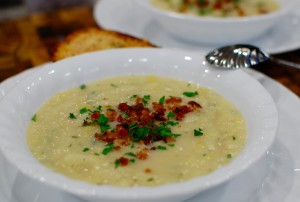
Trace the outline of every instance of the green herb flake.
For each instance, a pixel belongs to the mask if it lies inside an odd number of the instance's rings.
[[[31,119],[33,122],[36,122],[37,118],[37,116],[38,115],[34,114]]]
[[[72,113],[70,113],[69,116],[70,119],[76,119],[76,116]]]
[[[175,114],[173,112],[169,112],[167,115],[168,118],[175,118]]]
[[[100,125],[104,125],[108,124],[109,120],[104,114],[100,114],[100,115],[97,120],[97,123]]]
[[[100,127],[101,132],[104,132],[112,128],[108,125],[103,125],[101,126]]]
[[[163,150],[167,150],[167,147],[159,145],[158,144],[157,149]]]
[[[128,99],[132,99],[137,98],[137,96],[139,95],[135,94],[133,95]]]
[[[166,124],[171,126],[175,126],[179,124],[179,122],[171,121],[167,121]]]
[[[135,156],[137,155],[132,152],[129,152],[125,153],[125,155],[133,157],[137,157]]]
[[[232,157],[232,155],[230,153],[226,155],[227,159],[231,159]]]
[[[121,163],[119,159],[118,158],[117,160],[115,160],[114,164],[116,169],[117,168],[121,165]]]
[[[200,127],[197,131],[195,128],[194,132],[194,136],[202,136],[203,134],[203,132],[201,128]]]
[[[87,148],[85,148],[81,151],[86,152],[90,150],[90,149],[86,147]]]
[[[113,87],[117,87],[117,85],[113,83],[111,83],[110,86]]]
[[[81,113],[79,114],[83,114],[88,112],[88,110],[85,106],[84,108],[81,108],[79,112]]]
[[[142,99],[142,102],[146,105],[150,99],[150,95],[144,95]]]
[[[232,136],[232,140],[235,141],[236,139],[236,137],[234,136]]]
[[[172,135],[176,138],[181,136],[181,134],[174,134]]]
[[[134,163],[135,163],[135,159],[130,159],[129,162]]]
[[[150,182],[154,180],[154,178],[152,177],[150,178],[148,178],[147,181]]]
[[[163,104],[165,101],[165,96],[162,96],[159,100],[159,104]]]
[[[199,94],[198,93],[197,91],[196,91],[194,92],[184,92],[183,95],[189,97],[194,97]]]
[[[114,150],[115,147],[114,147],[113,143],[109,143],[105,145],[105,147],[102,152],[103,155],[107,155],[109,153]]]
[[[86,85],[84,84],[83,84],[78,87],[82,90],[86,89]]]
[[[131,117],[127,114],[125,113],[123,113],[121,114],[123,118],[128,119]]]
[[[73,135],[74,136],[70,136],[75,139],[79,138],[80,137]]]
[[[168,146],[173,147],[176,145],[174,144],[168,144]]]

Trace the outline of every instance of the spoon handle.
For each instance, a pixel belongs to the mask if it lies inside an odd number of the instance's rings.
[[[300,64],[284,60],[276,58],[272,56],[269,57],[269,58],[271,61],[276,63],[282,65],[289,67],[300,69]]]

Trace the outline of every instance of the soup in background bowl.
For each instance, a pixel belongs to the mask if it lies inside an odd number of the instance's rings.
[[[258,15],[246,15],[246,8],[250,9],[249,5],[245,5],[245,8],[236,9],[237,5],[233,2],[238,2],[239,5],[245,2],[257,2],[255,1],[233,1],[230,3],[225,3],[222,1],[218,1],[219,2],[223,2],[222,9],[213,9],[214,6],[212,2],[217,2],[217,1],[183,1],[174,1],[175,10],[180,9],[181,6],[187,4],[186,12],[192,13],[194,14],[187,14],[180,12],[174,12],[168,6],[172,1],[163,4],[164,0],[156,0],[159,7],[153,5],[151,0],[135,0],[136,7],[145,12],[171,36],[182,41],[196,42],[206,44],[213,44],[246,43],[254,39],[258,38],[272,29],[286,17],[296,3],[296,0],[272,0],[278,6],[274,6],[274,11],[265,13]],[[225,5],[228,6],[230,7],[225,9]],[[195,13],[200,13],[200,15],[195,15]],[[163,6],[165,9],[158,8]],[[195,3],[186,3],[188,2],[197,2]],[[197,7],[193,5],[197,3]],[[219,17],[220,15],[227,17]],[[203,2],[204,7],[200,2]],[[226,14],[225,12],[221,10],[226,10]]]
[[[259,83],[241,70],[233,71],[220,70],[208,66],[204,61],[204,53],[162,49],[123,49],[97,52],[74,57],[43,67],[33,74],[27,77],[13,88],[1,102],[0,108],[1,112],[0,118],[1,136],[0,146],[3,154],[7,160],[21,172],[32,179],[43,184],[54,187],[59,190],[69,193],[89,201],[183,201],[202,192],[212,189],[218,185],[228,181],[254,164],[264,155],[271,145],[274,139],[277,126],[277,110],[271,97]],[[153,75],[157,77],[166,77],[192,83],[198,86],[210,89],[223,97],[231,103],[239,110],[245,121],[246,127],[246,141],[240,153],[228,163],[222,167],[204,176],[191,178],[183,182],[168,183],[157,186],[143,186],[123,187],[108,185],[98,185],[69,178],[50,169],[40,163],[32,154],[27,143],[26,132],[29,124],[34,120],[38,123],[39,117],[38,109],[49,99],[59,92],[98,80],[119,76],[130,76]],[[68,116],[72,113],[76,118],[80,114],[74,106]],[[85,144],[79,150],[84,153],[91,150]],[[203,135],[194,138],[204,137],[205,128],[203,126]],[[195,134],[202,134],[198,127]],[[186,91],[195,95],[195,91]],[[53,108],[60,107],[57,103]],[[154,98],[158,103],[160,99]],[[79,109],[85,108],[79,105]],[[127,170],[132,165],[128,165]],[[200,101],[195,100],[201,105]],[[158,168],[154,165],[153,169]]]

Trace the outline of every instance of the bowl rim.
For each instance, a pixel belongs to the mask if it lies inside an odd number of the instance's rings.
[[[63,185],[59,184],[56,180],[45,180],[45,176],[42,176],[38,173],[34,173],[29,169],[24,169],[24,167],[18,167],[19,171],[33,179],[37,180],[53,187],[63,189],[63,190],[76,195],[87,196],[94,196],[106,199],[112,199],[111,191],[119,193],[121,195],[114,195],[113,198],[118,200],[125,199],[132,199],[136,197],[146,197],[151,199],[155,199],[171,195],[191,194],[195,192],[205,190],[213,185],[215,186],[224,182],[230,178],[237,175],[249,167],[254,162],[263,156],[262,152],[257,159],[253,159],[237,170],[229,172],[224,176],[216,175],[216,173],[192,179],[181,183],[169,184],[153,187],[127,187],[103,186],[99,186],[67,178],[49,170],[50,176],[57,176],[67,182]],[[125,48],[123,49],[107,50],[84,54],[70,58],[65,59],[42,67],[32,75],[30,75],[20,82],[7,93],[6,97],[13,93],[19,87],[25,84],[30,84],[33,79],[37,79],[42,75],[55,69],[59,70],[63,66],[69,64],[76,64],[83,60],[87,60],[100,55],[104,56],[106,55],[119,53],[124,54],[128,53],[133,54],[135,53],[164,55],[165,54],[188,54],[195,58],[198,57],[199,52],[180,50],[156,48]],[[262,88],[261,90],[265,91],[265,98],[272,103],[269,107],[273,110],[276,116],[272,117],[272,124],[277,126],[272,129],[273,137],[267,141],[268,145],[264,148],[267,150],[272,144],[274,140],[277,127],[278,119],[277,109],[273,100],[269,94],[259,82],[255,80],[249,75],[239,70],[239,74],[246,78],[252,79],[254,83]],[[3,150],[5,147],[0,141],[0,148],[6,159],[8,152]],[[209,183],[204,183],[207,179],[217,176],[219,177],[214,180],[210,180]],[[202,181],[200,188],[194,185]],[[85,189],[81,188],[83,184],[85,184]],[[155,190],[157,195],[152,195]],[[4,102],[5,98],[0,102],[0,103]],[[13,159],[8,159],[9,161],[13,161]],[[3,108],[1,104],[0,109]],[[223,168],[226,170],[227,166]]]
[[[238,23],[255,22],[260,21],[269,20],[280,17],[286,15],[296,2],[296,0],[291,0],[288,5],[276,11],[269,13],[261,15],[248,16],[244,17],[227,17],[223,18],[219,17],[215,17],[207,16],[203,17],[188,15],[178,13],[170,11],[163,10],[151,5],[150,0],[132,0],[136,3],[135,4],[149,12],[153,13],[155,17],[156,16],[158,15],[167,18],[175,20],[188,21],[196,23]]]

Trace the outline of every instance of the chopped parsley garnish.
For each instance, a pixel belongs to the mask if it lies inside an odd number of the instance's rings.
[[[135,156],[137,155],[132,152],[128,152],[124,154],[132,157],[137,157]]]
[[[168,146],[173,147],[176,145],[172,143],[173,144],[168,144]]]
[[[154,178],[152,177],[150,178],[148,178],[147,181],[150,182],[154,180]]]
[[[180,122],[171,121],[167,121],[166,124],[172,126],[178,125],[179,123]]]
[[[111,82],[110,86],[115,87],[117,87],[117,85],[112,83]]]
[[[97,122],[100,126],[101,131],[103,132],[109,130],[111,128],[109,124],[108,126],[109,119],[103,114],[100,114],[100,115],[97,120]]]
[[[83,149],[83,152],[86,152],[90,150],[90,149],[86,147],[86,148]]]
[[[175,114],[173,112],[169,112],[167,115],[168,118],[175,118]]]
[[[159,100],[159,104],[163,104],[165,101],[165,96],[162,96]]]
[[[233,141],[237,139],[236,138],[235,136],[232,136],[232,139]]]
[[[133,95],[129,98],[132,99],[137,98],[138,95],[136,94]]]
[[[146,137],[150,134],[151,130],[150,128],[146,127],[137,127],[133,129],[134,130],[129,131],[133,138],[133,142],[137,142],[144,139]]]
[[[69,116],[70,119],[76,119],[76,116],[72,113],[70,113]]]
[[[142,99],[142,102],[146,105],[150,99],[150,95],[144,95]]]
[[[38,115],[34,114],[31,119],[33,122],[36,122],[37,116]]]
[[[125,113],[123,113],[121,114],[123,118],[128,119],[131,117],[127,114]]]
[[[78,87],[82,90],[86,88],[86,86],[87,85],[83,84]]]
[[[108,124],[109,120],[104,114],[100,114],[100,115],[97,120],[98,123],[101,127],[101,125],[105,125]]]
[[[194,136],[202,136],[203,134],[203,132],[201,128],[200,127],[197,131],[195,128],[194,132]]]
[[[85,107],[80,109],[80,114],[83,114],[88,112],[88,109]]]
[[[102,154],[106,155],[112,151],[113,151],[115,147],[114,147],[113,143],[108,143],[107,145],[106,143],[104,150],[103,148]]]
[[[130,159],[129,162],[134,163],[135,163],[135,159]]]
[[[230,153],[225,156],[229,159],[233,158],[232,157],[232,155]]]
[[[188,97],[194,97],[199,94],[198,93],[197,91],[193,92],[185,92],[182,94]]]
[[[115,164],[115,168],[118,168],[121,164],[120,160],[118,159],[116,159],[114,163]]]
[[[157,149],[162,150],[167,150],[167,147],[159,145],[158,144]]]

